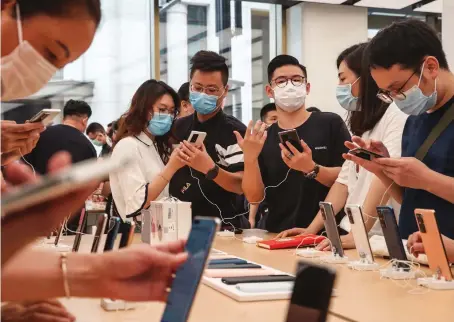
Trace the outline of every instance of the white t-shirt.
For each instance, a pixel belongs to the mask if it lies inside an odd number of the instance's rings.
[[[117,143],[112,153],[112,158],[120,157],[126,155],[133,156],[138,161],[123,171],[115,173],[110,175],[110,184],[114,203],[117,211],[124,221],[129,220],[135,216],[140,215],[146,201],[148,193],[148,186],[163,169],[165,165],[160,157],[156,148],[152,140],[142,131],[139,136],[133,136],[124,138]],[[169,196],[168,184],[157,199]]]
[[[366,132],[361,136],[365,140],[372,140],[382,141],[387,148],[391,157],[401,157],[401,152],[402,136],[405,123],[408,116],[399,110],[395,104],[391,104],[381,119],[372,130]],[[354,204],[362,206],[368,193],[374,175],[360,166],[358,173],[356,164],[351,161],[345,161],[336,182],[347,185],[348,189],[348,196],[346,204]],[[397,218],[400,212],[400,204],[392,199],[387,203],[393,207]],[[346,215],[341,222],[340,227],[349,232],[351,228],[350,223]],[[374,235],[378,234],[382,235],[382,231],[378,220],[373,227],[369,234]],[[367,215],[364,219],[367,220]]]

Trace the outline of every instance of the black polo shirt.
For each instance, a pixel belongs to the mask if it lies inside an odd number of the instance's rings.
[[[280,141],[278,133],[283,131],[276,122],[268,130],[268,136],[259,158],[259,162],[263,183],[267,187],[265,200],[268,206],[269,211],[266,223],[266,229],[271,232],[278,232],[295,227],[307,228],[319,210],[319,202],[324,200],[330,188],[323,185],[315,180],[306,179],[301,171],[290,170],[287,179],[275,189],[269,186],[276,186],[284,180],[289,170],[281,157]],[[295,129],[299,136],[311,149],[314,162],[324,167],[341,167],[344,161],[342,154],[348,151],[343,142],[350,140],[350,134],[343,120],[337,114],[324,112],[311,113],[307,121]]]
[[[233,116],[226,115],[221,109],[216,115],[206,122],[201,123],[198,119],[195,112],[194,114],[177,120],[174,125],[173,134],[178,142],[188,139],[191,131],[199,131],[207,133],[204,143],[208,154],[219,167],[231,173],[239,172],[244,170],[244,160],[243,153],[238,144],[235,136],[233,132],[237,131],[243,136],[246,131],[246,126]],[[189,167],[186,166],[179,170],[173,177],[170,183],[170,194],[180,200],[192,203],[192,215],[197,216],[220,217],[219,210],[204,197],[203,194],[213,203],[217,205],[221,211],[223,218],[229,218],[244,212],[244,208],[238,195],[227,191],[212,181],[205,179],[205,175],[193,169],[191,169],[194,176],[200,180],[200,186],[203,192],[201,192],[196,179],[192,178]],[[240,227],[240,217],[233,220],[225,220],[231,222],[236,227]]]

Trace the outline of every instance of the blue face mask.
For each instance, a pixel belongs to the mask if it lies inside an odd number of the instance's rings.
[[[210,114],[214,112],[218,106],[217,107],[218,96],[208,95],[204,93],[195,92],[191,91],[189,99],[195,111],[202,115],[206,115]]]
[[[360,110],[357,105],[358,98],[352,95],[352,87],[359,79],[359,77],[356,81],[351,84],[339,85],[337,86],[336,91],[336,96],[339,103],[342,107],[348,111],[358,111]]]
[[[171,128],[173,121],[173,116],[172,116],[168,114],[163,114],[155,113],[152,118],[149,122],[147,127],[150,133],[155,136],[162,136],[169,132]]]
[[[417,85],[414,86],[405,92],[404,93],[406,97],[404,100],[399,100],[395,99],[394,101],[399,109],[403,112],[409,115],[420,115],[426,112],[436,105],[437,99],[437,91],[436,89],[437,81],[435,78],[435,85],[434,92],[429,96],[425,96],[422,91],[419,87],[423,73],[425,63],[424,61],[421,71],[420,77]]]

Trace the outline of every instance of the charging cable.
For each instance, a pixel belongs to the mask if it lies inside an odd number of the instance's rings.
[[[21,159],[28,165],[30,166],[33,172],[34,178],[36,178],[36,172],[32,164],[31,164],[26,160],[21,151],[21,149],[19,149],[20,155],[21,155]]]

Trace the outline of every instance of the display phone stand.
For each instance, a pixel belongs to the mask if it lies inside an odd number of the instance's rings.
[[[70,252],[72,251],[72,247],[68,245],[62,244],[60,244],[60,243],[56,245],[52,242],[51,244],[47,243],[42,243],[37,245],[37,247],[42,248],[47,250],[51,250],[59,252]]]
[[[444,276],[441,276],[439,272],[436,272],[432,277],[418,278],[417,280],[417,284],[424,287],[435,290],[453,290],[454,288],[454,280],[448,281],[446,280]]]
[[[326,256],[321,257],[320,260],[325,263],[332,264],[344,264],[348,263],[348,257],[344,256],[343,257],[339,255],[337,251],[333,250],[331,254]]]
[[[416,277],[416,273],[409,265],[409,270],[404,269],[406,268],[400,267],[396,264],[392,264],[390,267],[383,269],[380,270],[380,273],[381,277],[396,280],[402,280],[415,279]]]
[[[102,299],[101,299],[101,307],[106,311],[122,311],[131,310],[136,308],[136,304],[132,302],[123,301],[123,300]]]
[[[296,251],[296,255],[306,258],[314,258],[321,257],[323,254],[323,252],[318,250],[316,250],[313,248],[305,247],[307,248],[299,249]]]
[[[374,271],[379,269],[379,267],[378,263],[374,262],[373,259],[368,259],[366,255],[365,254],[361,252],[360,255],[360,259],[356,261],[350,261],[347,266],[353,270],[364,271]]]

